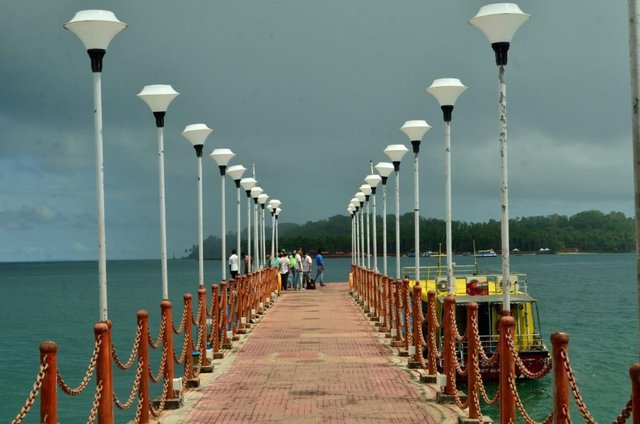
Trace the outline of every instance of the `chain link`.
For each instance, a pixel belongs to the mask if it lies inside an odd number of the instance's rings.
[[[101,398],[103,388],[102,381],[103,380],[100,380],[97,385],[96,390],[94,397],[93,403],[92,404],[92,408],[89,415],[87,419],[87,424],[93,424],[94,421],[98,411],[99,403],[99,402]]]
[[[630,399],[620,413],[616,418],[616,419],[613,424],[624,424],[631,415],[631,414],[633,410],[633,406],[632,399]]]
[[[175,322],[172,322],[173,332],[177,335],[181,334],[184,330],[186,321],[187,312],[188,312],[186,307],[182,309],[184,310],[183,311],[181,319],[181,323],[179,327],[177,329],[175,326]]]
[[[132,389],[126,403],[121,403],[117,398],[115,391],[113,392],[113,396],[115,404],[118,409],[124,410],[129,409],[133,402],[136,396],[141,379],[141,374],[143,367],[144,363],[139,359],[138,366],[136,376],[133,384]]]
[[[61,375],[58,369],[57,374],[57,379],[58,385],[65,394],[72,396],[76,396],[83,392],[87,386],[94,372],[98,354],[102,341],[102,333],[96,339],[93,352],[86,372],[80,384],[77,388],[72,388],[67,385]]]
[[[35,400],[39,393],[42,382],[45,376],[45,371],[48,369],[49,365],[47,361],[47,355],[45,354],[42,359],[38,373],[32,389],[23,406],[11,424],[20,424],[27,414],[32,406]]]
[[[142,326],[138,325],[136,333],[132,350],[128,359],[125,364],[122,363],[117,354],[114,345],[112,345],[112,356],[116,364],[120,369],[125,370],[131,367],[138,353],[139,345],[141,337]]]
[[[560,354],[562,360],[563,360],[569,381],[569,382],[575,402],[580,412],[584,418],[587,423],[593,424],[597,423],[593,417],[592,417],[579,391],[567,353],[565,349],[561,349]]]
[[[153,341],[153,337],[152,337],[149,329],[148,337],[149,343],[153,350],[154,349],[158,349],[161,344],[164,340],[164,336],[166,324],[166,317],[167,316],[163,315],[160,329],[158,337],[156,342]]]
[[[157,377],[153,375],[154,374],[150,372],[149,376],[150,376],[151,381],[155,383],[159,383],[163,374],[167,358],[167,350],[165,349],[164,348],[161,361],[158,374]]]
[[[194,325],[197,327],[201,325],[200,322],[200,318],[202,310],[202,303],[200,299],[200,296],[198,296],[198,307],[195,316],[196,318],[191,317],[193,325]]]
[[[532,372],[526,368],[516,349],[516,347],[513,339],[513,335],[509,332],[507,335],[507,343],[513,357],[514,357],[516,365],[518,366],[524,376],[530,379],[539,379],[543,377],[549,373],[552,369],[552,362],[548,357],[543,368],[539,371],[535,373]]]
[[[150,401],[149,403],[149,407],[151,412],[153,416],[158,417],[160,414],[164,409],[167,397],[168,392],[169,380],[164,378],[163,389],[160,402],[159,407],[156,411],[153,407]]]

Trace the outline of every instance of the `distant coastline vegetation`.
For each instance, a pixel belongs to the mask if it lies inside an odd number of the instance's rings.
[[[633,217],[627,217],[621,212],[604,213],[596,210],[591,210],[578,213],[570,217],[559,215],[525,217],[510,219],[510,245],[522,252],[535,252],[541,249],[549,249],[554,252],[601,252],[614,253],[631,252],[635,250],[635,223]],[[327,219],[307,222],[303,225],[279,222],[279,247],[288,250],[300,247],[313,251],[319,248],[332,254],[351,251],[351,218],[343,215],[337,215]],[[454,254],[472,253],[474,241],[477,249],[491,249],[500,250],[500,221],[491,220],[482,223],[452,222]],[[420,237],[421,251],[438,252],[440,248],[444,249],[445,237],[445,221],[440,219],[420,219]],[[401,238],[400,250],[403,255],[414,251],[414,236],[413,213],[406,213],[400,217]],[[220,237],[210,236],[204,242],[205,258],[221,258]],[[387,215],[388,252],[395,253],[395,216]],[[377,216],[378,251],[382,253],[382,216]],[[198,245],[185,250],[185,258],[198,259]],[[227,254],[235,245],[235,232],[227,235]],[[268,240],[271,234],[270,226],[266,231]],[[272,244],[267,240],[267,253]],[[243,236],[243,251],[247,244]]]

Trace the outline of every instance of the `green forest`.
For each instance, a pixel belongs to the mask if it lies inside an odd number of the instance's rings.
[[[604,213],[592,210],[578,213],[570,217],[559,215],[526,217],[510,219],[510,246],[524,252],[547,248],[557,252],[630,252],[635,249],[634,230],[634,219],[619,212]],[[289,250],[300,247],[313,251],[321,249],[330,253],[351,251],[351,216],[336,215],[327,219],[308,222],[304,224],[282,223],[278,225],[280,247]],[[452,222],[453,250],[456,254],[472,252],[474,242],[477,249],[489,249],[500,250],[500,221],[490,220],[482,223]],[[420,250],[436,252],[445,245],[445,220],[420,218]],[[400,216],[400,252],[404,254],[414,252],[414,225],[412,212]],[[204,242],[205,258],[219,258],[221,251],[220,237],[210,236]],[[388,252],[395,253],[395,216],[387,215],[387,230]],[[382,216],[377,216],[378,250],[382,250]],[[198,258],[198,245],[185,250],[185,258]],[[228,254],[235,245],[235,232],[227,234]],[[272,232],[269,226],[266,230],[268,241]],[[243,236],[243,247],[247,243]],[[270,240],[266,249],[270,251]]]

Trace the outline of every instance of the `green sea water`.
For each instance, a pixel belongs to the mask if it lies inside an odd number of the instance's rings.
[[[543,336],[550,348],[549,335],[556,331],[564,331],[570,334],[570,357],[581,392],[589,409],[598,422],[612,422],[630,397],[629,366],[638,359],[638,327],[634,254],[585,254],[581,255],[546,255],[512,256],[511,270],[527,274],[530,294],[538,300]],[[4,396],[0,406],[0,423],[9,422],[15,417],[31,389],[38,367],[39,356],[38,345],[42,340],[54,340],[58,345],[59,371],[71,386],[77,386],[85,372],[93,347],[93,326],[98,319],[97,262],[45,262],[40,263],[0,263],[0,392]],[[161,293],[160,263],[156,260],[142,261],[109,261],[108,266],[108,307],[114,330],[114,345],[120,357],[126,359],[131,349],[136,325],[136,312],[141,309],[149,310],[152,336],[158,334]],[[194,294],[197,287],[197,261],[172,259],[168,264],[170,297],[174,305],[174,319],[178,321],[184,292]],[[543,421],[551,410],[552,384],[549,376],[539,381],[521,382],[518,387],[528,412],[537,421]],[[91,382],[87,390],[77,398],[72,398],[59,391],[59,418],[61,423],[85,423],[89,412],[95,383]],[[327,258],[326,281],[346,281],[351,263],[349,258]],[[133,371],[124,372],[114,368],[116,396],[126,401],[133,379]],[[206,261],[205,268],[207,285],[220,278],[220,261]],[[500,258],[477,259],[481,270],[500,270]],[[133,411],[116,411],[116,422],[125,422],[133,416]],[[37,401],[25,422],[38,423],[39,414]],[[472,257],[455,257],[456,264],[473,263]],[[435,258],[422,258],[422,265],[435,265]],[[412,266],[414,258],[402,258],[402,266]],[[156,373],[159,361],[156,354],[152,359],[152,369]],[[395,259],[389,258],[389,270],[393,269]],[[578,419],[576,408],[572,407],[574,419]]]

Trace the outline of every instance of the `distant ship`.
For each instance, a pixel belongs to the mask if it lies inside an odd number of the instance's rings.
[[[479,250],[475,253],[475,257],[495,257],[497,256],[496,252],[492,249],[487,249],[483,250]]]

